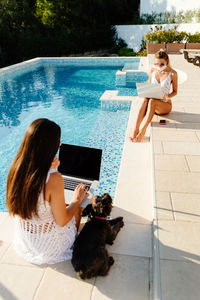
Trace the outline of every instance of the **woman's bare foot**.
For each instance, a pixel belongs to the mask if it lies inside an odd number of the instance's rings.
[[[138,133],[138,134],[133,140],[133,142],[141,142],[145,135],[146,130],[144,129],[142,130]]]
[[[139,129],[135,129],[133,132],[133,136],[130,136],[129,139],[132,143],[134,140],[137,136],[139,132]]]

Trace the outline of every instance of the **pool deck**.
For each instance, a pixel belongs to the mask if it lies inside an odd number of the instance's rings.
[[[127,130],[114,203],[113,216],[124,215],[125,225],[120,232],[113,246],[107,248],[116,260],[107,277],[100,277],[85,281],[77,279],[76,275],[69,261],[53,265],[36,266],[25,261],[16,254],[12,247],[13,227],[12,220],[7,213],[0,213],[0,299],[13,300],[45,299],[96,300],[100,299],[129,300],[150,300],[154,299],[173,300],[199,300],[200,270],[200,146],[200,69],[186,62],[181,55],[170,55],[171,61],[174,67],[187,73],[188,78],[179,88],[179,93],[173,100],[173,111],[169,114],[162,117],[168,120],[167,125],[158,125],[159,117],[155,116],[143,142],[139,144],[130,143],[128,138],[134,122],[140,102],[139,97],[134,97]],[[160,274],[153,286],[152,279],[156,274]],[[149,55],[148,59],[151,65],[153,57]],[[155,194],[155,210],[153,210],[153,199]],[[153,251],[153,260],[152,253],[156,243],[158,252]],[[152,236],[152,219],[155,231]],[[155,189],[153,184],[155,175]]]
[[[179,86],[178,95],[173,98],[173,111],[169,114],[163,117],[155,116],[151,128],[154,153],[155,187],[156,196],[155,194],[157,216],[160,263],[160,294],[163,300],[195,300],[200,299],[199,291],[200,281],[200,172],[200,73],[200,69],[192,64],[188,63],[181,55],[170,55],[172,66],[187,73],[187,80]],[[158,122],[160,118],[168,120],[167,125],[159,125]],[[149,56],[150,64],[154,56]]]

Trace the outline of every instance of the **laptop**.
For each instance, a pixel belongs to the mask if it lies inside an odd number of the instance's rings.
[[[163,93],[160,84],[154,83],[142,82],[144,83],[136,83],[137,90],[138,94],[138,96],[144,98],[148,98],[163,99]]]
[[[85,184],[88,188],[88,197],[84,201],[81,206],[86,207],[94,192],[97,187],[99,182],[101,165],[102,154],[102,150],[93,148],[79,146],[67,144],[63,144],[60,146],[59,155],[60,164],[58,170],[62,175],[64,182],[65,203],[70,204],[76,187],[79,183]]]

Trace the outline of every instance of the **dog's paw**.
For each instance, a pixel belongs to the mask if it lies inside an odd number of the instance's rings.
[[[123,217],[118,217],[117,220],[117,222],[118,220],[117,225],[118,223],[121,229],[124,225]]]
[[[113,245],[113,241],[109,241],[108,239],[107,244],[109,245]]]
[[[109,259],[109,264],[110,266],[114,264],[114,260],[112,256],[110,256]]]
[[[118,223],[120,227],[121,229],[124,225],[124,223],[123,219]]]
[[[123,221],[123,217],[121,216],[119,217],[117,217],[116,220],[118,222]]]

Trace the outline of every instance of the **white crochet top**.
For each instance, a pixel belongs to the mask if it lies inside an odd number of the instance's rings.
[[[71,221],[62,227],[56,224],[52,212],[49,202],[44,200],[43,191],[42,191],[39,197],[38,202],[38,217],[32,217],[32,219],[25,220],[17,216],[14,218],[15,222],[14,248],[18,254],[28,261],[37,264],[52,264],[67,260],[72,258],[72,247],[75,240],[77,234],[77,230],[75,224],[75,218],[73,217]],[[51,173],[56,172],[55,170],[51,169],[48,173],[46,183],[49,178]]]

